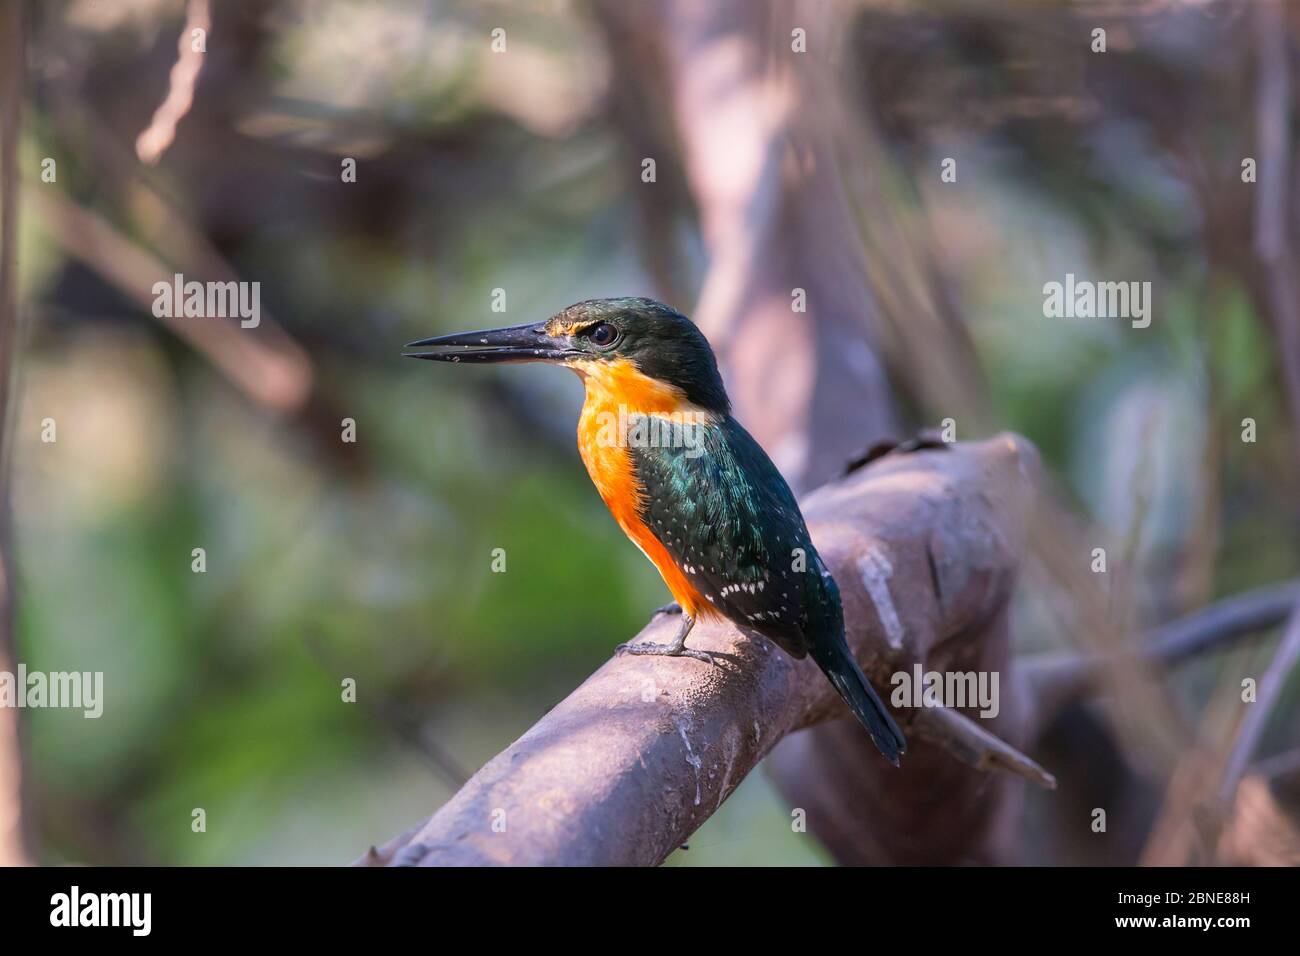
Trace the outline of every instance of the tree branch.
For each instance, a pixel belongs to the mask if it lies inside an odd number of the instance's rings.
[[[1127,655],[1080,654],[1069,652],[1040,654],[1023,659],[1020,664],[1022,678],[1030,690],[1029,697],[1035,704],[1035,730],[1040,731],[1068,704],[1096,691],[1102,684],[1106,669],[1132,659],[1167,668],[1213,649],[1225,649],[1239,639],[1259,634],[1285,621],[1300,601],[1300,582],[1292,581],[1262,587],[1228,597],[1154,629],[1143,635]]]
[[[1296,279],[1297,260],[1291,239],[1289,216],[1292,94],[1288,60],[1289,37],[1285,9],[1280,0],[1260,0],[1251,10],[1258,69],[1256,124],[1259,175],[1253,237],[1267,311],[1274,324],[1281,354],[1279,358],[1294,427],[1300,436],[1300,286]]]
[[[611,660],[475,776],[428,821],[359,861],[365,864],[653,865],[661,862],[711,815],[778,741],[795,731],[844,714],[835,693],[811,660],[796,661],[761,638],[746,636],[730,625],[700,624],[691,642],[718,658],[714,667],[691,660],[622,656]],[[1037,470],[1037,453],[1025,440],[1005,435],[986,442],[885,457],[810,496],[803,505],[813,538],[840,585],[850,645],[870,677],[883,688],[892,672],[989,643],[989,631],[1004,633],[1006,604],[1016,577]],[[951,745],[971,739],[966,723],[923,710],[898,712],[911,746],[901,770],[892,769],[876,754],[864,759],[894,793],[929,785],[936,761],[973,774],[926,740],[936,737]],[[964,747],[967,758],[986,767],[1037,765],[981,732],[979,747]],[[661,618],[646,626],[639,639],[664,641],[677,623]],[[1012,682],[1004,681],[1003,710],[1014,693]],[[848,719],[836,722],[848,733],[862,731]]]
[[[1246,709],[1238,735],[1226,762],[1218,797],[1226,803],[1233,799],[1236,789],[1262,737],[1268,721],[1283,694],[1289,677],[1300,661],[1300,606],[1293,613],[1267,669],[1258,682],[1258,691],[1255,703]]]
[[[0,6],[0,671],[13,671],[18,658],[14,637],[14,571],[9,491],[12,403],[12,376],[18,342],[17,253],[18,156],[25,49],[25,36],[21,2]],[[26,789],[18,709],[0,706],[0,867],[29,863],[29,834],[26,819]]]

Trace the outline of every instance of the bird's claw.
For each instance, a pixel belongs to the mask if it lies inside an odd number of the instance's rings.
[[[682,613],[682,608],[680,604],[674,601],[659,607],[655,609],[652,615],[654,617],[662,615],[676,615]]]
[[[711,655],[705,652],[685,647],[648,643],[638,643],[628,642],[616,646],[616,652],[625,652],[633,655],[646,656],[688,657],[713,665],[715,661]]]

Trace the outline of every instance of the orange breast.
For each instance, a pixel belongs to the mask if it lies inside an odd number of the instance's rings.
[[[640,518],[639,510],[644,493],[620,428],[627,415],[681,412],[690,411],[707,415],[687,403],[680,390],[644,376],[626,359],[576,364],[575,369],[585,381],[586,397],[578,429],[579,451],[589,474],[606,505],[624,532],[656,566],[673,596],[687,614],[696,617],[717,613],[678,567],[669,553]]]

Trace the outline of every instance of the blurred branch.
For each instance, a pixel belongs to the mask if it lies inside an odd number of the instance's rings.
[[[1135,655],[1148,664],[1168,667],[1210,650],[1221,649],[1237,639],[1262,632],[1286,620],[1300,599],[1300,582],[1287,582],[1257,589],[1227,598],[1152,630],[1136,643],[1132,653],[1109,655],[1079,654],[1042,654],[1023,659],[1020,665],[1035,704],[1035,725],[1040,732],[1064,706],[1099,689],[1108,667],[1130,666]]]
[[[192,319],[167,315],[158,319],[212,362],[233,383],[257,403],[282,414],[302,411],[312,391],[313,369],[307,353],[263,310],[257,329],[240,329],[237,320],[216,318]],[[149,250],[135,243],[96,212],[78,205],[54,191],[39,187],[29,187],[25,195],[37,210],[40,224],[63,249],[102,277],[148,314],[153,314],[153,284],[159,281],[169,281],[175,271]]]
[[[1268,721],[1285,688],[1287,680],[1300,660],[1300,604],[1292,614],[1286,630],[1267,669],[1258,682],[1256,699],[1247,709],[1236,740],[1226,762],[1218,797],[1225,802],[1233,799],[1235,790],[1256,750]]]
[[[789,733],[819,724],[862,734],[851,720],[829,720],[843,713],[833,690],[810,660],[798,661],[725,623],[700,623],[691,641],[714,655],[718,664],[625,655],[612,659],[485,768],[424,824],[367,856],[361,863],[657,865],[715,812],[765,754]],[[1024,440],[1006,434],[986,442],[883,458],[808,497],[804,508],[814,539],[840,585],[850,646],[878,686],[912,662],[929,663],[940,648],[979,648],[1000,637],[1024,539],[1024,517],[1033,497],[1038,455]],[[970,767],[1006,768],[1047,781],[1042,769],[959,713],[939,715],[925,709],[898,712],[911,744],[901,770],[893,770],[878,755],[867,757],[887,805],[905,812],[923,806],[934,832],[971,824],[972,809],[988,799],[988,778]],[[863,825],[883,846],[891,842],[892,815],[865,815]],[[641,632],[643,639],[663,639],[676,622],[657,618]],[[940,797],[932,790],[938,764],[948,769],[951,787]],[[869,581],[863,568],[866,561],[889,572]],[[936,799],[951,813],[935,824]],[[900,623],[902,638],[881,623],[886,619]]]
[[[657,291],[657,299],[686,309],[690,293],[688,261],[678,235],[682,223],[689,221],[692,211],[688,184],[675,136],[672,114],[660,105],[671,100],[671,76],[665,50],[657,43],[647,42],[646,22],[625,4],[599,2],[592,4],[592,13],[602,30],[611,61],[620,65],[611,72],[611,85],[605,106],[605,118],[617,131],[623,147],[625,178],[636,200],[641,222],[634,231],[640,254]],[[641,159],[656,157],[658,179],[651,190],[640,182]]]
[[[419,753],[438,776],[452,789],[457,789],[464,785],[469,776],[439,740],[426,730],[422,717],[397,702],[365,703],[366,708],[379,725],[399,741]],[[348,672],[331,653],[319,634],[309,633],[302,639],[308,651],[324,670],[336,679]]]
[[[1238,789],[1289,676],[1300,659],[1300,610],[1293,609],[1288,626],[1257,686],[1257,698],[1250,704],[1242,701],[1241,675],[1252,671],[1245,665],[1225,668],[1203,717],[1199,737],[1180,759],[1166,789],[1164,801],[1140,860],[1147,865],[1182,865],[1188,862],[1207,862],[1217,855],[1240,858],[1245,851],[1242,814],[1249,816],[1248,829],[1256,830],[1270,814],[1260,813],[1260,793],[1241,794]],[[1275,831],[1270,839],[1281,843],[1294,833],[1294,824]],[[1254,809],[1244,808],[1243,800]]]
[[[95,110],[66,94],[56,98],[58,123],[71,143],[78,129],[85,129],[105,194],[114,197],[130,228],[119,228],[107,217],[69,203],[62,211],[70,223],[43,222],[63,248],[143,307],[152,301],[141,298],[141,288],[124,289],[123,282],[137,283],[159,268],[154,280],[170,278],[175,272],[219,282],[243,282],[241,275],[207,230],[195,222],[153,170],[135,162],[132,152]],[[366,472],[365,444],[338,442],[339,422],[344,415],[320,385],[312,357],[296,335],[278,322],[264,305],[257,329],[242,329],[221,320],[207,320],[214,329],[195,329],[193,320],[174,320],[169,323],[175,332],[188,340],[253,401],[274,412],[288,416],[311,437],[328,460],[353,476]],[[354,355],[367,353],[355,337],[337,334],[334,345]],[[75,225],[89,216],[93,230],[91,236],[78,236]],[[209,332],[205,337],[189,336],[187,332]],[[114,256],[115,249],[125,251],[125,257]]]
[[[684,171],[710,262],[693,316],[716,347],[736,412],[797,490],[812,488],[838,474],[844,462],[862,445],[897,433],[891,390],[875,344],[876,296],[866,275],[867,261],[840,171],[841,133],[851,122],[835,91],[825,48],[834,46],[838,37],[827,9],[800,9],[798,22],[809,25],[811,42],[823,45],[819,55],[790,55],[788,30],[771,31],[777,5],[730,0],[705,5],[674,0],[642,4],[602,2],[599,17],[626,70],[642,70],[629,78],[642,92],[664,90],[682,155],[659,165]],[[640,55],[629,52],[630,37],[640,44]],[[635,145],[644,145],[648,133],[641,130]]]
[[[15,578],[10,490],[14,377],[18,339],[18,264],[17,260],[18,174],[18,140],[20,135],[26,38],[22,3],[0,4],[0,671],[16,673],[17,653],[14,630],[15,616]],[[0,867],[30,863],[30,836],[26,812],[26,788],[19,711],[17,707],[0,707]]]
[[[170,144],[174,141],[177,125],[189,111],[193,102],[195,87],[204,62],[207,37],[211,27],[209,0],[189,0],[186,21],[178,41],[178,58],[170,73],[168,94],[153,115],[150,125],[140,134],[135,143],[136,153],[142,162],[152,165],[157,163]],[[203,30],[203,48],[196,48],[194,30]]]
[[[1291,236],[1290,172],[1292,95],[1288,60],[1290,39],[1283,4],[1277,0],[1259,0],[1253,5],[1252,17],[1257,55],[1256,129],[1258,140],[1258,186],[1254,225],[1254,247],[1263,272],[1263,294],[1279,340],[1282,371],[1290,406],[1297,451],[1300,455],[1300,281],[1296,280],[1300,264]]]
[[[1184,723],[1160,669],[1144,657],[1131,654],[1134,637],[1130,608],[1118,607],[1110,587],[1119,570],[1117,561],[1108,575],[1091,574],[1081,556],[1087,556],[1096,542],[1097,529],[1086,524],[1067,504],[1067,491],[1045,477],[1042,504],[1032,522],[1030,536],[1031,571],[1043,571],[1041,585],[1051,617],[1050,623],[1066,641],[1088,649],[1077,657],[1044,656],[1044,661],[1089,661],[1088,681],[1105,682],[1112,706],[1109,715],[1120,738],[1133,747],[1157,746],[1168,753],[1186,745]],[[1030,736],[1048,720],[1055,699],[1050,688],[1040,688],[1030,696],[1037,706],[1026,731]],[[1028,676],[1031,681],[1037,680],[1031,669]],[[1025,666],[1037,667],[1030,659]],[[1067,665],[1060,676],[1070,673]]]
[[[1255,774],[1242,779],[1217,845],[1215,857],[1217,864],[1231,866],[1300,866],[1300,831],[1293,816],[1280,806],[1268,779]]]
[[[1248,768],[1245,776],[1258,776],[1271,780],[1288,778],[1300,771],[1300,747],[1296,747],[1257,761]]]

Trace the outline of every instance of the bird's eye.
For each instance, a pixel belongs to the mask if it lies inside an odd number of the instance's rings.
[[[591,328],[587,334],[590,341],[598,347],[607,347],[613,344],[618,336],[618,330],[612,325],[605,322],[601,322]]]

